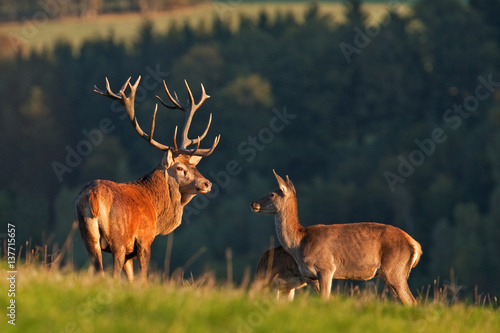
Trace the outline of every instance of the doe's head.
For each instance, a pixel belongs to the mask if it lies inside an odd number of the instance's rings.
[[[293,184],[289,178],[287,174],[286,179],[286,183],[273,169],[273,172],[279,185],[279,189],[275,190],[271,192],[267,195],[255,201],[250,205],[252,210],[257,213],[261,212],[263,213],[276,214],[280,211],[283,210],[287,202],[291,198],[295,198],[296,192]]]

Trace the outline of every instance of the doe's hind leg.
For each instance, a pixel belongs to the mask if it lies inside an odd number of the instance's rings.
[[[416,305],[417,303],[409,288],[406,278],[407,274],[402,271],[398,273],[393,271],[391,272],[385,272],[381,275],[386,285],[392,293],[394,297],[400,300],[403,304],[408,305]]]

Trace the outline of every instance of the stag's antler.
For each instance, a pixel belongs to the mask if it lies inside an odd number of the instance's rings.
[[[203,134],[196,139],[188,139],[188,133],[192,120],[194,114],[197,110],[210,96],[206,94],[204,87],[201,84],[202,90],[202,96],[198,104],[195,103],[192,93],[185,79],[185,83],[190,99],[186,107],[181,106],[178,98],[174,91],[175,100],[171,95],[164,80],[164,86],[170,100],[175,106],[168,106],[160,97],[156,96],[163,105],[170,109],[178,109],[186,113],[185,120],[182,130],[182,135],[180,147],[177,146],[176,138],[177,134],[177,125],[174,136],[173,147],[162,144],[153,139],[155,125],[155,121],[158,104],[156,105],[152,120],[151,131],[149,135],[143,131],[137,121],[134,108],[135,96],[141,78],[140,75],[133,86],[130,82],[130,77],[125,83],[119,91],[119,95],[112,92],[108,79],[106,77],[106,91],[98,88],[95,85],[93,91],[118,101],[123,105],[132,124],[136,132],[153,146],[163,151],[170,150],[175,153],[202,156],[206,156],[210,155],[218,144],[220,139],[220,135],[216,136],[214,143],[210,149],[199,149],[200,143],[207,133],[211,124],[212,114],[210,114],[208,124]],[[127,87],[131,88],[129,98],[124,94]],[[197,144],[196,148],[187,149],[188,145]]]

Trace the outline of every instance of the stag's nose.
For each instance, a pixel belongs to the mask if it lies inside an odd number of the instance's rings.
[[[259,212],[260,208],[260,204],[256,202],[254,202],[250,205],[253,212]]]
[[[202,193],[206,193],[210,192],[212,184],[211,182],[205,179],[201,181],[197,184],[197,191]]]

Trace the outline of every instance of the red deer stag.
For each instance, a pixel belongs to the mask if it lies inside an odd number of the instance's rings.
[[[188,133],[193,115],[208,97],[202,84],[202,96],[197,105],[186,81],[185,83],[190,99],[186,107],[181,106],[176,94],[172,97],[165,83],[164,87],[170,100],[174,105],[170,106],[157,97],[163,105],[170,109],[178,109],[186,113],[180,146],[176,143],[177,127],[174,136],[173,147],[159,143],[153,138],[157,105],[153,115],[150,135],[146,134],[139,125],[136,118],[134,106],[135,96],[141,78],[140,75],[135,84],[130,84],[130,77],[123,86],[118,94],[113,93],[106,77],[107,90],[101,90],[95,87],[94,91],[105,96],[118,101],[122,104],[136,132],[153,146],[165,152],[163,159],[151,172],[133,183],[117,183],[106,180],[95,180],[83,186],[75,202],[75,214],[83,240],[96,271],[103,273],[102,251],[111,252],[113,257],[113,276],[118,279],[123,267],[129,280],[134,280],[132,259],[138,258],[140,273],[139,277],[143,281],[147,279],[147,270],[150,258],[150,246],[156,236],[170,233],[181,224],[183,208],[196,194],[209,192],[212,184],[200,174],[196,167],[202,157],[210,155],[218,144],[221,135],[216,137],[211,149],[199,149],[200,142],[206,135],[211,123],[211,114],[205,132],[196,139],[188,139]],[[130,96],[126,96],[125,91],[130,87]],[[187,148],[191,145],[197,145],[193,148]]]
[[[309,284],[314,290],[319,291],[318,280],[311,281],[305,278],[300,274],[298,266],[294,259],[289,253],[284,250],[282,246],[278,246],[265,252],[261,257],[258,263],[256,273],[256,283],[263,285],[268,285],[273,281],[278,289],[277,298],[282,294],[286,295],[288,300],[293,300],[295,295],[295,289],[299,289]]]
[[[414,305],[416,301],[409,288],[407,282],[411,268],[416,266],[422,253],[420,244],[402,230],[393,226],[376,223],[353,223],[349,224],[315,225],[303,228],[299,222],[297,201],[295,188],[287,176],[286,182],[273,171],[279,185],[279,189],[252,203],[251,207],[254,212],[259,212],[275,214],[275,225],[279,241],[285,250],[293,256],[298,265],[301,275],[311,280],[318,279],[321,294],[324,299],[328,299],[331,289],[332,279],[368,280],[379,274],[395,297],[400,299],[403,304]]]

